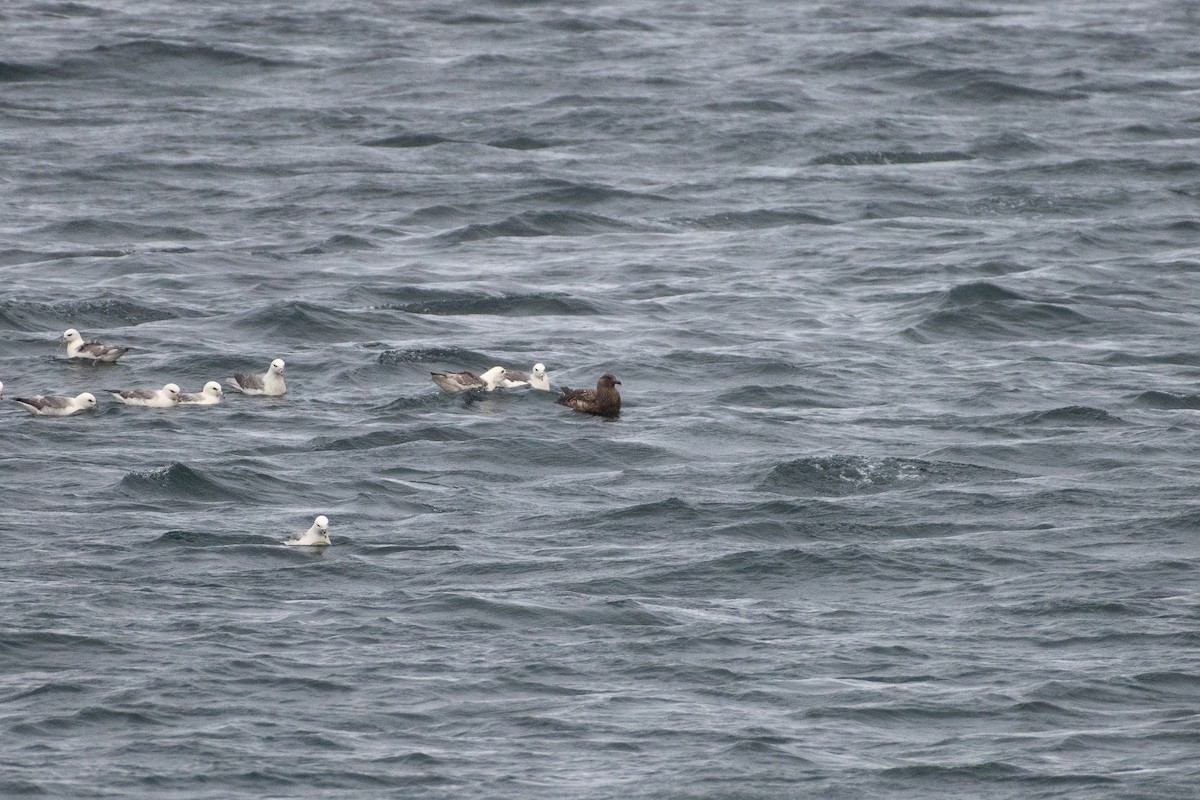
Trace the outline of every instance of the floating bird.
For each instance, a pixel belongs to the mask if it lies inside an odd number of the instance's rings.
[[[434,383],[446,392],[460,392],[472,389],[484,389],[489,392],[494,390],[505,377],[506,371],[503,367],[495,366],[478,376],[468,372],[443,373],[431,372],[431,377]]]
[[[504,388],[515,388],[527,385],[535,389],[549,391],[551,387],[546,372],[545,364],[538,363],[533,365],[531,372],[527,373],[522,371],[506,370],[505,379],[498,384]]]
[[[113,346],[96,341],[85,341],[77,330],[72,328],[65,331],[59,342],[66,342],[68,359],[80,358],[98,363],[113,363],[121,356],[128,352],[130,348]]]
[[[621,398],[615,386],[622,383],[611,374],[606,373],[598,379],[596,389],[571,389],[564,387],[561,396],[556,399],[557,403],[567,406],[579,412],[614,418],[620,414]]]
[[[181,404],[215,405],[220,403],[223,397],[223,391],[219,383],[215,381],[208,381],[199,393],[180,393],[177,401]]]
[[[0,381],[0,399],[2,399],[3,395],[3,391],[4,385],[2,381]]]
[[[277,358],[271,362],[266,373],[261,375],[257,374],[238,373],[227,379],[225,383],[238,389],[244,394],[254,395],[280,396],[286,394],[286,387],[284,379],[285,361]]]
[[[283,543],[290,546],[325,546],[331,544],[328,532],[329,519],[325,516],[321,515],[316,517],[312,525],[308,530],[285,539]]]
[[[62,396],[46,396],[40,395],[27,398],[14,398],[14,401],[27,409],[35,415],[56,416],[68,416],[84,410],[95,409],[97,402],[95,396],[87,391],[73,398]]]
[[[169,383],[159,390],[104,390],[127,405],[163,408],[176,406],[179,401],[180,388],[177,384]]]

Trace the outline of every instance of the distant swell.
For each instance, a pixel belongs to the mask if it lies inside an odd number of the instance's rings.
[[[481,315],[516,316],[574,316],[593,315],[603,313],[593,303],[579,298],[550,295],[486,295],[481,293],[455,292],[428,293],[415,290],[411,293],[417,297],[407,302],[392,302],[378,307],[404,311],[408,313],[431,315]]]
[[[524,212],[494,223],[474,223],[442,235],[438,238],[450,243],[459,243],[505,237],[578,236],[587,236],[609,233],[645,230],[644,227],[599,215],[575,211]]]
[[[935,309],[904,332],[908,337],[923,342],[954,338],[1027,338],[1032,334],[1060,335],[1089,322],[1088,317],[1061,303],[1039,301],[988,282],[975,282],[954,287],[935,298]]]
[[[1047,425],[1051,426],[1072,425],[1123,424],[1124,420],[1102,409],[1084,406],[1067,406],[1036,412],[1017,417],[1014,422],[1021,425]]]
[[[1013,477],[1012,473],[986,467],[948,462],[932,462],[915,459],[890,458],[872,459],[859,456],[832,455],[820,457],[806,457],[783,463],[773,468],[759,485],[761,489],[792,492],[799,491],[816,496],[842,496],[883,491],[902,485],[916,486],[925,483],[950,483],[1001,480]]]
[[[436,364],[465,364],[486,363],[488,358],[484,353],[453,347],[433,348],[397,349],[386,350],[379,355],[377,361],[383,365],[393,365],[413,363]]]
[[[1190,394],[1178,394],[1160,391],[1147,391],[1138,395],[1135,401],[1140,405],[1162,409],[1193,409],[1200,410],[1200,395]]]
[[[836,220],[799,209],[758,209],[749,211],[734,211],[717,213],[698,217],[681,217],[670,221],[679,227],[705,230],[749,230],[785,227],[796,225],[833,225]]]
[[[84,56],[71,58],[67,63],[74,74],[94,76],[96,69],[143,73],[158,78],[191,74],[192,79],[207,80],[206,72],[217,70],[243,70],[249,67],[258,70],[296,65],[290,62],[267,58],[242,51],[194,43],[171,42],[157,39],[142,39],[111,45],[98,45]]]
[[[362,451],[405,444],[417,441],[430,441],[439,442],[472,440],[474,436],[455,428],[439,426],[426,426],[421,428],[397,430],[381,430],[349,437],[319,437],[314,440],[310,449],[314,451]]]
[[[1088,93],[1066,90],[1044,90],[1005,81],[991,80],[983,80],[969,83],[963,86],[941,93],[942,97],[953,100],[974,103],[1008,103],[1035,101],[1054,102],[1086,100]]]
[[[404,133],[382,138],[370,140],[362,143],[366,146],[407,149],[408,148],[421,148],[456,141],[436,134],[420,133]]]
[[[59,74],[57,70],[47,67],[0,61],[0,83],[21,82],[48,79],[55,77]]]
[[[928,152],[891,150],[892,151],[854,151],[831,154],[813,159],[810,163],[816,165],[863,166],[870,165],[911,164],[971,160],[971,154],[960,151],[932,151]]]
[[[208,238],[204,234],[189,228],[174,226],[155,226],[91,217],[53,223],[42,228],[40,232],[58,239],[89,244],[138,243],[165,243],[192,242]]]
[[[0,300],[0,328],[27,331],[42,331],[48,328],[78,327],[87,337],[89,328],[103,328],[120,327],[179,317],[178,311],[170,311],[118,298],[102,297],[93,299],[61,301],[56,303],[16,300]]]
[[[242,474],[220,479],[180,463],[176,462],[158,469],[131,472],[122,478],[118,490],[125,496],[136,499],[170,499],[206,502],[225,502],[251,499],[254,495],[249,490],[254,483],[272,483],[262,476]]]
[[[237,315],[233,318],[237,325],[259,337],[269,333],[278,339],[305,340],[320,339],[333,340],[355,337],[357,330],[350,320],[336,309],[308,302],[294,301],[261,306]]]

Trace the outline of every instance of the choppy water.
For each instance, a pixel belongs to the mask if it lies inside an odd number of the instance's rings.
[[[1191,3],[837,3],[263,2],[12,2],[0,9],[0,365],[7,396],[182,384],[187,389],[285,357],[290,391],[284,400],[232,396],[219,408],[129,409],[106,399],[92,416],[34,419],[6,399],[0,411],[4,621],[0,626],[0,795],[60,797],[482,797],[1193,798],[1200,784],[1200,694],[1198,287],[1200,20]],[[429,370],[547,363],[555,385],[588,386],[605,370],[621,378],[625,410],[615,423],[572,413],[539,392],[450,397],[428,382]],[[112,368],[68,365],[55,341],[66,327],[137,349]],[[334,547],[302,553],[277,544],[324,512]]]

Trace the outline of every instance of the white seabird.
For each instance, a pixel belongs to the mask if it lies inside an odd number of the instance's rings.
[[[179,401],[180,388],[177,384],[169,383],[159,390],[104,390],[127,405],[131,405],[160,408],[173,407],[177,405]]]
[[[460,392],[472,389],[484,389],[489,392],[494,390],[505,377],[506,371],[503,367],[495,366],[478,376],[468,372],[459,372],[449,373],[431,372],[431,377],[434,383],[446,392]]]
[[[94,409],[97,404],[95,396],[87,391],[73,398],[62,396],[46,396],[42,395],[26,398],[14,398],[14,401],[36,415],[55,416],[68,416],[84,410]]]
[[[0,399],[4,398],[3,397],[3,391],[4,385],[2,381],[0,381]]]
[[[522,371],[506,370],[505,379],[498,384],[504,388],[515,388],[528,385],[532,388],[547,391],[551,389],[545,365],[541,363],[533,364],[531,372],[527,373]]]
[[[307,531],[292,536],[284,540],[283,544],[290,546],[325,546],[331,544],[328,532],[329,519],[325,516],[321,515],[316,517],[312,525]]]
[[[112,363],[129,351],[129,347],[118,347],[92,340],[86,342],[76,329],[71,328],[65,331],[59,342],[66,342],[68,359],[84,359],[102,363]]]
[[[223,391],[219,383],[215,381],[208,381],[199,393],[180,393],[177,401],[181,404],[215,405],[220,403],[223,397]]]
[[[285,361],[277,358],[271,362],[266,373],[261,375],[257,374],[238,373],[226,379],[226,384],[239,389],[243,394],[254,395],[280,396],[286,394],[286,387],[284,379]]]

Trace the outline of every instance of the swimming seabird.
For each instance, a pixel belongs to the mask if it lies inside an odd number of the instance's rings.
[[[97,402],[95,396],[87,391],[73,398],[62,396],[46,396],[42,395],[26,398],[14,398],[14,401],[36,415],[55,416],[68,416],[84,410],[95,409]]]
[[[283,543],[290,546],[325,546],[331,544],[328,532],[329,519],[325,516],[321,515],[316,517],[312,525],[308,530],[285,539]]]
[[[127,405],[161,408],[177,406],[179,399],[180,389],[178,385],[173,383],[169,383],[159,390],[104,390]]]
[[[219,404],[223,397],[223,391],[219,383],[215,381],[208,381],[199,393],[180,393],[177,401],[181,404],[189,404],[210,405]]]
[[[249,395],[257,395],[280,396],[286,394],[286,387],[284,379],[285,361],[277,358],[271,362],[266,373],[260,375],[256,374],[238,373],[227,379],[226,384],[234,387]]]
[[[549,391],[551,387],[546,372],[546,366],[541,363],[535,363],[530,373],[514,370],[506,370],[505,379],[498,384],[504,388],[515,388],[527,385],[535,389]]]
[[[66,342],[68,359],[80,358],[95,362],[112,363],[125,353],[129,351],[129,347],[118,347],[102,343],[98,341],[85,341],[78,331],[72,328],[65,331],[59,342]]]
[[[449,373],[431,372],[431,378],[442,390],[449,392],[460,392],[472,389],[484,389],[490,392],[504,379],[506,371],[503,367],[495,366],[478,376],[468,372],[459,372]]]
[[[621,398],[615,386],[622,383],[611,374],[606,373],[598,379],[596,389],[571,389],[564,387],[561,396],[556,399],[557,403],[567,406],[577,411],[607,417],[616,417],[620,414]]]

